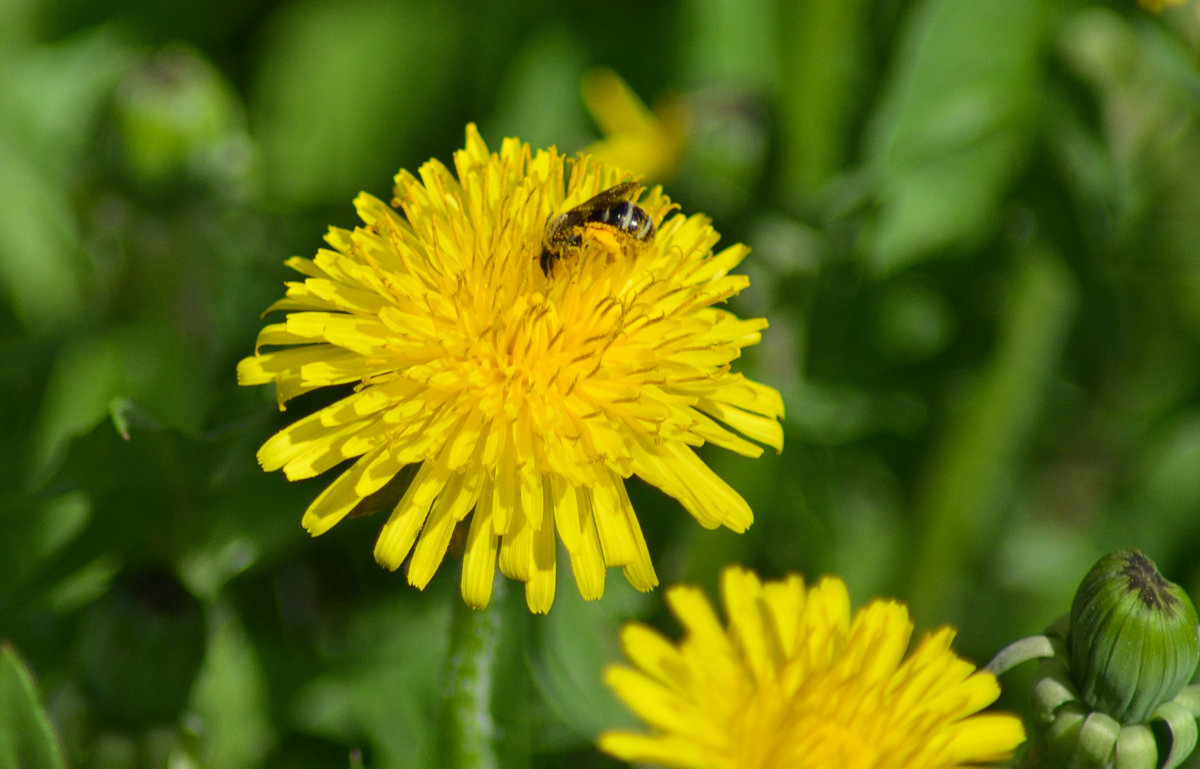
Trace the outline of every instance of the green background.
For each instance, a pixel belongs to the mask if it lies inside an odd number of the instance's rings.
[[[678,97],[692,115],[686,153],[665,191],[687,211],[711,214],[725,242],[749,243],[751,287],[733,302],[740,315],[769,317],[764,343],[745,352],[740,369],[784,393],[786,449],[754,461],[707,449],[704,458],[752,504],[757,521],[746,535],[700,530],[676,502],[634,481],[630,489],[663,584],[689,580],[714,591],[723,564],[747,563],[765,576],[841,574],[858,604],[880,595],[908,601],[921,630],[953,623],[962,655],[979,662],[1066,612],[1077,581],[1105,550],[1137,545],[1196,597],[1200,580],[1200,5],[1149,15],[1130,2],[916,0],[467,2],[9,0],[0,7],[0,599],[0,761],[17,755],[24,766],[318,767],[421,768],[434,762],[447,633],[458,591],[458,563],[451,559],[422,594],[370,558],[379,516],[349,520],[315,541],[299,528],[300,513],[330,478],[293,484],[258,469],[253,452],[270,433],[323,401],[315,396],[279,415],[269,388],[236,388],[234,364],[252,351],[262,309],[282,294],[286,256],[315,254],[327,225],[354,226],[353,197],[361,189],[389,198],[393,173],[435,157],[447,162],[473,120],[494,147],[506,134],[573,153],[600,137],[578,93],[582,75],[596,65],[617,70],[646,101]],[[591,747],[601,728],[634,723],[600,682],[622,622],[639,617],[677,634],[657,592],[637,595],[614,570],[603,601],[583,604],[565,567],[552,614],[530,618],[513,584],[492,605],[503,628],[495,694],[502,767],[615,766]],[[1002,706],[1027,713],[1028,669],[1008,676]]]

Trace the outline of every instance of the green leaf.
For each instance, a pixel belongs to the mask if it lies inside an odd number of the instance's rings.
[[[0,71],[0,147],[0,231],[6,233],[0,241],[0,294],[25,327],[42,333],[59,329],[78,319],[83,313],[87,268],[74,209],[81,168],[92,160],[86,154],[101,107],[131,55],[109,32],[99,30],[53,45],[27,47],[11,41],[5,48],[4,65]]]
[[[0,643],[0,766],[28,769],[65,769],[65,764],[61,749],[41,702],[31,673],[9,643]]]
[[[868,64],[868,26],[874,5],[863,0],[811,0],[807,2],[783,4],[781,24],[792,42],[785,47],[782,62],[785,86],[779,94],[781,117],[787,130],[781,131],[783,173],[787,191],[797,188],[811,193],[828,181],[846,161],[853,135],[851,121],[865,98],[863,86]]]
[[[0,540],[0,595],[29,597],[27,593],[19,592],[23,582],[30,578],[58,552],[83,531],[91,515],[91,505],[85,493],[76,491],[45,498],[21,496],[0,508],[5,534]]]
[[[310,677],[294,698],[291,709],[291,724],[299,730],[354,747],[363,747],[376,758],[366,764],[410,769],[431,766],[437,740],[432,725],[442,683],[450,615],[450,600],[459,600],[455,584],[443,584],[420,595],[404,588],[397,597],[377,601],[351,615],[345,634],[347,645],[327,671]]]
[[[174,563],[181,555],[200,548],[217,523],[208,513],[213,507],[208,498],[220,496],[210,485],[214,464],[225,449],[214,441],[199,441],[170,430],[135,427],[126,441],[110,423],[100,423],[87,434],[69,441],[63,458],[41,492],[56,496],[79,491],[86,499],[75,503],[79,510],[67,509],[59,517],[71,528],[59,537],[71,543],[46,562],[41,579],[58,580],[99,556],[109,553],[123,563]],[[258,502],[255,516],[274,513],[273,504]],[[219,498],[227,506],[233,503],[230,498]]]
[[[765,0],[690,0],[682,4],[681,27],[682,69],[693,83],[713,83],[756,91],[769,90],[778,80],[779,45],[777,45],[775,3]]]
[[[110,327],[97,334],[81,336],[63,349],[56,362],[45,392],[35,453],[38,469],[50,470],[70,440],[85,434],[106,418],[113,418],[119,430],[128,430],[130,421],[142,425],[159,423],[193,430],[199,419],[197,404],[204,380],[196,375],[196,359],[177,353],[188,344],[173,326],[152,322],[145,322],[125,327]]]
[[[1177,530],[1190,525],[1200,504],[1200,411],[1179,409],[1173,412],[1170,420],[1143,437],[1132,473],[1134,481],[1127,514],[1130,518],[1144,520],[1151,516],[1162,524],[1140,530],[1137,540],[1140,546],[1168,552],[1178,545]]]
[[[78,650],[79,671],[86,691],[105,721],[123,728],[144,728],[175,723],[187,705],[190,690],[204,657],[205,643],[203,607],[168,570],[136,568],[121,573],[104,596],[89,606],[83,618]]]
[[[881,209],[870,257],[875,268],[888,273],[928,257],[940,249],[973,246],[992,232],[997,222],[997,210],[1015,173],[1022,167],[1036,106],[1038,55],[1043,35],[1043,4],[1037,0],[999,0],[982,4],[948,0],[927,0],[916,7],[899,44],[896,65],[869,137],[867,150]]]
[[[500,136],[519,136],[534,147],[555,145],[568,152],[585,145],[591,136],[580,92],[580,83],[588,64],[582,44],[563,29],[554,28],[533,36],[518,52],[496,94],[496,107],[484,136],[489,142],[498,140]]]
[[[224,767],[228,769],[247,769],[259,765],[279,739],[270,720],[269,685],[255,644],[231,606],[219,602],[210,614],[210,638],[205,662],[197,679],[193,697],[193,707],[205,726],[206,738],[201,748],[204,765]]]
[[[9,143],[0,136],[0,227],[6,235],[0,242],[0,294],[26,329],[48,331],[66,326],[77,318],[83,309],[82,272],[78,259],[80,240],[77,223],[71,215],[71,204],[66,188],[32,160],[26,148]]]
[[[620,620],[633,616],[644,599],[629,584],[617,570],[609,570],[603,599],[593,602],[583,601],[569,569],[560,567],[554,608],[547,617],[536,621],[539,654],[533,665],[534,684],[550,707],[559,728],[566,724],[569,732],[556,734],[545,730],[538,736],[541,744],[561,742],[563,746],[577,747],[580,743],[593,740],[604,729],[633,724],[629,715],[604,684],[603,670],[608,664],[623,661],[618,642]],[[565,553],[560,552],[561,563],[567,563]]]
[[[49,470],[65,449],[70,440],[88,433],[110,413],[110,404],[114,398],[128,393],[128,378],[125,373],[119,344],[111,336],[102,338],[83,338],[66,347],[58,357],[46,388],[35,451],[36,465],[41,470]]]
[[[1056,252],[1036,246],[1023,255],[1013,272],[1011,292],[992,357],[958,401],[927,467],[915,503],[917,543],[911,562],[911,595],[922,597],[914,612],[920,622],[949,614],[948,603],[961,601],[967,596],[966,567],[972,554],[988,547],[997,527],[999,507],[1036,433],[1040,410],[1050,388],[1077,304],[1077,285]]]
[[[395,171],[394,165],[404,157],[400,151],[454,93],[448,61],[456,30],[453,6],[444,4],[422,5],[415,2],[320,0],[281,6],[282,12],[267,24],[268,40],[251,107],[265,154],[268,186],[273,197],[299,205],[346,200],[357,190],[383,181]]]
[[[7,117],[0,124],[0,136],[45,168],[58,173],[60,181],[68,185],[77,180],[81,163],[87,161],[99,119],[116,83],[135,58],[134,52],[110,28],[99,27],[53,44],[33,46],[11,45],[5,49],[5,66],[0,69],[0,108]],[[8,181],[0,175],[0,184]]]

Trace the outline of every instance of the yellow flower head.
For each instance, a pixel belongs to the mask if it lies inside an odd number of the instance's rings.
[[[587,152],[599,160],[633,170],[655,180],[668,180],[675,175],[687,145],[690,117],[684,100],[676,98],[665,101],[652,112],[623,79],[611,70],[600,68],[588,72],[584,77],[582,88],[585,104],[604,134],[604,138],[589,146]]]
[[[729,625],[724,629],[705,596],[696,588],[680,585],[667,592],[668,603],[687,633],[677,647],[651,629],[633,623],[621,635],[625,652],[637,668],[611,667],[606,680],[631,709],[657,731],[654,735],[612,731],[600,737],[600,748],[624,760],[695,769],[950,769],[1003,760],[1025,739],[1020,719],[1006,714],[977,714],[1000,694],[996,678],[957,657],[950,648],[954,633],[946,627],[927,637],[904,659],[913,627],[903,604],[877,600],[851,617],[847,589],[841,580],[827,577],[808,590],[799,575],[764,584],[746,569],[731,567],[723,573],[722,592]]]
[[[538,265],[547,221],[625,179],[621,170],[505,139],[498,154],[490,154],[474,126],[468,126],[466,148],[454,154],[455,173],[432,159],[414,175],[398,173],[393,208],[364,193],[355,202],[364,225],[349,231],[332,227],[317,257],[288,260],[306,279],[288,284],[287,296],[269,309],[289,311],[285,319],[261,330],[256,353],[237,366],[240,384],[276,383],[279,402],[327,385],[353,385],[353,393],[276,433],[257,453],[262,466],[295,480],[314,476],[349,460],[349,464],[306,510],[302,523],[313,536],[328,530],[409,466],[416,472],[383,527],[374,552],[380,564],[395,570],[411,555],[407,580],[422,589],[435,573],[460,522],[467,528],[461,591],[468,604],[483,608],[489,601],[497,559],[502,573],[525,583],[527,603],[534,612],[547,612],[555,594],[556,530],[584,598],[600,598],[607,566],[621,566],[633,586],[648,591],[658,582],[623,480],[635,474],[677,499],[704,527],[746,530],[753,518],[747,503],[697,458],[692,447],[709,442],[750,457],[763,451],[737,433],[780,449],[782,405],[779,393],[729,370],[742,347],[759,342],[765,319],[744,320],[716,306],[748,285],[747,277],[728,274],[749,251],[740,243],[713,254],[718,237],[704,216],[682,216],[657,187],[637,202],[657,227],[653,240],[629,250],[601,226],[585,232],[581,248],[544,270]]]

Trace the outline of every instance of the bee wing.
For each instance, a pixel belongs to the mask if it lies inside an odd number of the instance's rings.
[[[618,203],[631,200],[641,187],[637,181],[626,181],[602,191],[595,196],[581,204],[578,208],[585,210],[593,210],[611,206]]]

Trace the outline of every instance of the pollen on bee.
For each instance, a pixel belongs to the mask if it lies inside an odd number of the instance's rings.
[[[612,227],[598,224],[590,224],[586,226],[587,240],[592,246],[606,253],[610,261],[618,254],[628,255],[629,246],[633,241],[627,236],[617,233]]]

